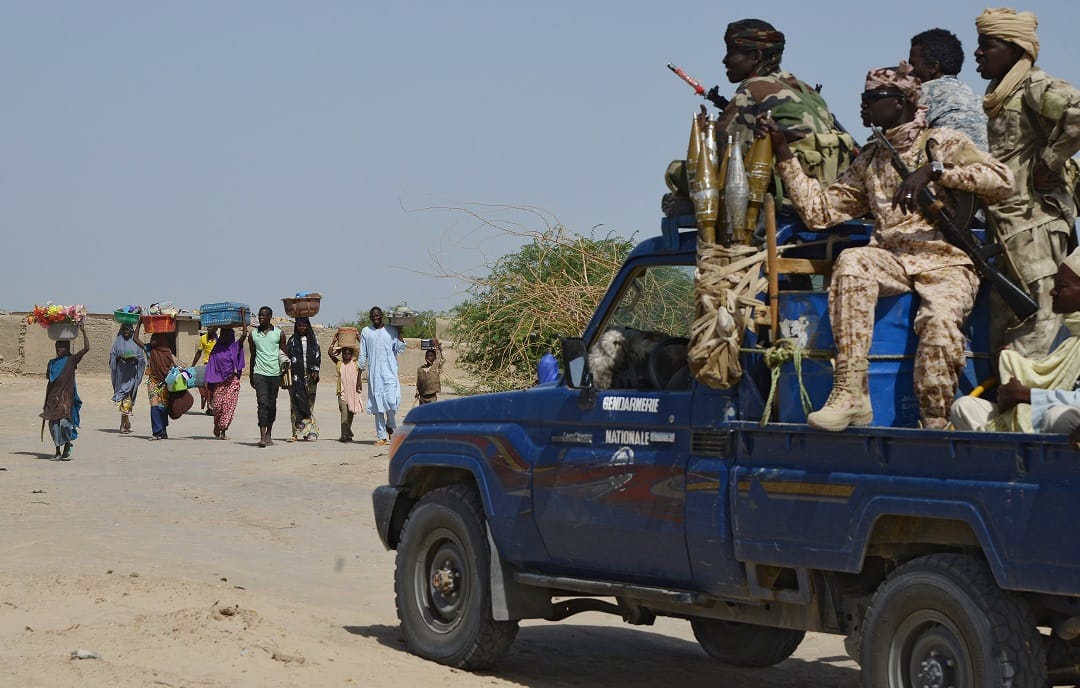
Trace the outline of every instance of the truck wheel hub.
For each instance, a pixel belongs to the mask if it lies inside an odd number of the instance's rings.
[[[947,684],[945,678],[947,671],[946,666],[940,658],[934,657],[921,661],[920,670],[917,676],[917,684],[923,688],[946,688]]]
[[[432,588],[445,597],[451,597],[456,593],[460,576],[460,572],[453,568],[449,561],[443,563],[441,567],[432,572],[431,581]]]
[[[957,688],[958,671],[955,650],[949,643],[955,639],[940,631],[932,631],[917,640],[913,650],[911,664],[916,687],[923,688]]]

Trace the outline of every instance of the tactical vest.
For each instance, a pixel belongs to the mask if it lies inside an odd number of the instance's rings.
[[[782,128],[811,129],[815,132],[788,144],[791,150],[800,163],[805,173],[825,185],[830,183],[846,170],[855,156],[857,147],[853,138],[847,133],[839,129],[831,112],[819,93],[798,80],[795,86],[772,75],[749,78],[745,83],[760,81],[779,82],[785,87],[796,91],[800,97],[798,101],[787,100],[775,105],[771,111],[771,117]],[[776,179],[778,195],[782,194],[778,179]]]
[[[783,128],[796,128],[802,131],[810,130],[814,132],[788,144],[806,174],[827,186],[848,168],[858,149],[853,138],[838,127],[832,114],[819,93],[797,80],[795,85],[774,75],[748,78],[743,84],[758,82],[779,83],[784,89],[795,91],[800,97],[797,102],[789,100],[773,105],[770,116]],[[671,162],[665,174],[666,185],[677,197],[688,198],[689,192],[684,159]],[[776,174],[773,185],[777,202],[782,204],[784,196],[781,179]]]

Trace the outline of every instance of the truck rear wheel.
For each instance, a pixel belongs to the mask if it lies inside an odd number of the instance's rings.
[[[777,628],[737,622],[703,619],[692,619],[691,624],[695,637],[703,649],[712,657],[722,662],[737,666],[758,668],[772,666],[786,659],[797,649],[806,634],[801,630]]]
[[[1044,647],[1031,613],[1019,599],[999,589],[985,563],[964,555],[938,554],[916,559],[894,571],[876,591],[862,626],[861,662],[863,686],[878,688],[902,688],[927,686],[934,688],[1043,688],[1047,683],[1047,668]]]
[[[483,509],[476,491],[470,486],[454,485],[435,490],[424,496],[411,512],[404,526],[396,557],[395,584],[397,613],[408,648],[418,656],[457,668],[478,669],[490,667],[505,655],[517,634],[518,622],[496,621],[492,618],[489,570],[490,555],[484,530]]]

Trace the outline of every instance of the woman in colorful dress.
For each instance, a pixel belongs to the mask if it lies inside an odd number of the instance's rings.
[[[167,427],[169,423],[169,393],[165,381],[172,367],[178,365],[172,350],[169,346],[165,335],[156,333],[151,335],[149,350],[149,361],[145,376],[147,381],[148,397],[151,412],[152,440],[167,439]]]
[[[205,384],[210,391],[214,422],[214,437],[223,440],[227,439],[226,432],[232,422],[237,405],[241,386],[240,380],[245,364],[245,357],[242,345],[249,334],[246,323],[238,340],[232,327],[222,327],[219,331],[213,348],[208,358],[205,376]]]
[[[314,441],[318,439],[318,425],[314,417],[314,411],[321,359],[319,345],[310,325],[309,318],[300,317],[295,320],[293,335],[289,339],[286,346],[286,353],[290,360],[291,386],[289,390],[292,433],[291,442],[300,439]]]
[[[78,435],[82,402],[78,394],[76,380],[76,368],[89,349],[88,339],[84,326],[80,323],[78,327],[82,335],[83,349],[73,354],[71,350],[72,341],[64,340],[56,341],[55,346],[56,357],[50,360],[47,365],[47,386],[43,410],[40,416],[43,420],[42,432],[46,421],[55,447],[55,453],[51,460],[70,460],[74,441]]]
[[[113,401],[118,407],[121,415],[120,433],[127,434],[132,433],[130,417],[133,412],[138,389],[142,382],[147,362],[143,344],[140,340],[138,332],[142,322],[138,322],[134,328],[129,324],[122,324],[112,346],[109,362],[112,384],[114,392]]]

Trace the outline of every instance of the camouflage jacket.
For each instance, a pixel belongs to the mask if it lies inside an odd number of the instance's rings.
[[[1063,81],[1054,78],[1037,68],[1032,68],[1027,77],[1005,102],[1000,112],[988,121],[989,150],[993,156],[1007,165],[1015,178],[1016,183],[1010,195],[990,207],[990,218],[1000,238],[1008,239],[1018,232],[1064,219],[1063,231],[1069,231],[1076,216],[1070,189],[1064,183],[1049,194],[1035,192],[1032,182],[1032,173],[1036,163],[1041,159],[1053,170],[1061,172],[1066,161],[1080,150],[1080,91]],[[1014,261],[1024,261],[1024,256],[1013,256]]]
[[[825,187],[805,175],[797,162],[789,160],[779,163],[777,167],[793,204],[808,227],[823,229],[872,212],[875,222],[870,245],[888,250],[898,258],[909,275],[949,266],[973,264],[964,252],[946,241],[939,230],[920,213],[907,214],[892,206],[892,198],[902,179],[891,163],[889,152],[872,142],[864,147],[848,169],[831,184]],[[908,169],[913,170],[927,163],[925,144],[929,139],[934,159],[945,163],[945,170],[939,181],[931,184],[931,190],[938,186],[974,192],[986,201],[996,201],[1009,193],[1013,180],[1008,167],[978,149],[963,133],[947,129],[931,130],[916,122],[887,131],[886,135],[897,149]],[[896,135],[905,128],[903,140]]]
[[[719,134],[735,135],[746,147],[753,141],[756,118],[769,110],[777,110],[782,104],[799,102],[803,99],[802,91],[817,92],[788,72],[780,71],[767,76],[752,77],[742,82],[737,88],[734,96],[718,120],[716,130]],[[794,130],[804,135],[829,132],[833,125],[833,117],[826,107],[819,107],[813,116],[806,117],[801,121],[778,121],[782,127]],[[721,140],[721,150],[726,142]]]
[[[981,98],[968,86],[960,81],[954,76],[944,76],[922,83],[922,103],[928,107],[928,126],[932,128],[952,128],[965,134],[982,150],[988,150],[987,135],[987,118],[983,110]]]

